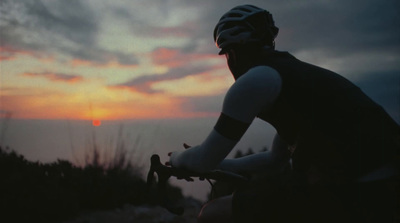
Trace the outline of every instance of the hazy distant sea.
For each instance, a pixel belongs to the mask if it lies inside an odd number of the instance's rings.
[[[0,142],[3,147],[7,146],[25,156],[29,161],[52,162],[58,159],[68,160],[76,164],[83,164],[86,152],[90,149],[95,141],[101,150],[113,150],[118,142],[124,142],[126,150],[133,151],[133,161],[143,167],[143,172],[147,172],[150,156],[155,153],[160,154],[162,161],[167,161],[167,152],[183,149],[182,144],[196,145],[202,142],[213,127],[217,118],[178,119],[156,120],[135,120],[102,121],[100,126],[94,127],[91,121],[61,120],[38,120],[0,119]],[[244,151],[251,147],[255,152],[265,147],[270,147],[275,131],[269,124],[256,120],[232,153],[239,149]],[[209,184],[204,182],[199,183],[173,182],[183,187],[185,194],[204,199],[209,190]]]

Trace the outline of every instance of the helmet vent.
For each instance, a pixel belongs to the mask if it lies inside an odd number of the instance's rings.
[[[246,29],[241,27],[241,28],[238,29],[232,32],[231,31],[231,36],[236,36],[246,31]]]
[[[233,17],[238,18],[243,17],[243,14],[237,13],[231,13],[226,17]]]
[[[245,8],[241,8],[240,10],[250,13],[248,12],[252,12],[253,11]]]

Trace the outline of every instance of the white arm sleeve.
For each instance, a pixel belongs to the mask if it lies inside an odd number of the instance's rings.
[[[269,109],[275,101],[280,92],[281,86],[281,78],[277,71],[267,66],[259,66],[251,69],[237,80],[228,91],[225,97],[223,105],[222,113],[230,118],[250,125],[253,120],[261,111],[265,111]],[[202,144],[184,151],[176,152],[172,153],[170,160],[172,166],[191,170],[199,172],[205,172],[217,168],[221,161],[226,157],[239,140],[233,140],[225,137],[223,132],[219,132],[214,129]]]
[[[273,104],[280,93],[282,81],[278,72],[272,68],[267,66],[258,66],[251,69],[246,73],[237,79],[236,81],[228,91],[224,101],[222,114],[223,113],[233,118],[246,123],[251,123],[254,119],[261,111],[270,109]]]
[[[250,155],[235,159],[226,159],[221,162],[219,167],[220,169],[238,173],[253,173],[262,172],[268,174],[274,174],[280,172],[285,166],[290,159],[290,155],[287,144],[281,140],[278,134],[276,134],[272,145],[272,150],[264,152]]]
[[[198,172],[206,172],[217,168],[217,166],[226,156],[230,152],[237,142],[226,138],[221,135],[216,131],[212,130],[210,134],[202,144],[191,148],[184,151],[173,152],[170,159],[172,166],[187,169]]]

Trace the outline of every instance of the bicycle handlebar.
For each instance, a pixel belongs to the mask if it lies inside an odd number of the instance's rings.
[[[174,206],[167,198],[166,189],[168,179],[172,176],[176,177],[178,179],[184,179],[188,181],[193,181],[193,177],[199,178],[201,180],[207,179],[208,180],[216,180],[228,182],[238,183],[238,184],[247,182],[248,178],[231,172],[216,170],[204,173],[198,173],[177,168],[171,167],[166,166],[161,163],[160,158],[157,154],[153,154],[151,158],[151,164],[150,169],[147,176],[147,186],[149,189],[153,185],[154,179],[154,173],[158,175],[157,192],[158,204],[165,208],[172,213],[179,215],[183,215],[183,208]]]

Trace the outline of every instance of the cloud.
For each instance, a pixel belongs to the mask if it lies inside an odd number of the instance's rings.
[[[227,64],[216,56],[218,51],[213,41],[212,32],[216,23],[225,12],[243,2],[238,0],[205,1],[165,0],[144,1],[136,0],[127,2],[123,0],[107,1],[103,0],[95,1],[74,0],[66,1],[31,0],[23,1],[1,0],[0,5],[1,50],[0,60],[14,60],[23,55],[54,58],[59,66],[86,66],[75,68],[87,71],[86,68],[113,65],[118,68],[123,67],[136,67],[132,72],[135,78],[126,81],[127,69],[123,70],[117,79],[110,75],[108,83],[120,83],[108,87],[116,89],[121,88],[146,94],[163,93],[170,97],[178,97],[167,90],[179,86],[178,81],[185,84],[187,79],[197,83],[200,78],[186,78],[201,73],[220,73],[220,67]],[[308,1],[280,1],[273,4],[269,1],[251,0],[247,2],[267,9],[272,13],[280,30],[277,40],[277,49],[288,51],[298,58],[339,72],[358,81],[366,77],[363,73],[387,72],[400,69],[400,18],[400,2],[396,0],[379,1],[367,0],[349,1],[345,0],[329,1],[312,0]],[[214,110],[213,97],[205,99],[194,97],[186,97],[186,106],[195,110]],[[34,74],[55,81],[68,81],[57,75],[51,76],[43,72]],[[29,68],[25,71],[33,73]],[[155,85],[162,82],[163,86]],[[213,79],[217,75],[210,75]]]
[[[281,28],[281,32],[278,36],[277,41],[278,45],[286,48],[290,50],[306,50],[323,49],[328,54],[339,56],[351,54],[366,50],[378,52],[398,52],[400,45],[400,32],[398,28],[400,25],[399,13],[400,3],[394,0],[386,1],[361,1],[337,1],[333,2],[319,1],[309,1],[301,3],[282,4],[280,9],[276,13],[272,12],[275,18],[277,25]]]
[[[220,60],[221,56],[217,55],[201,53],[188,53],[183,50],[180,48],[156,48],[150,55],[150,56],[152,60],[155,65],[173,67],[187,66],[191,66],[191,64],[201,61],[206,61],[204,62],[215,60]]]
[[[400,2],[396,0],[380,1],[366,0],[345,1],[347,0],[327,1],[314,0],[306,1],[289,1],[271,2],[260,0],[254,0],[247,3],[264,8],[272,13],[276,24],[280,29],[276,42],[277,50],[289,51],[295,55],[299,53],[308,56],[303,58],[310,63],[323,61],[324,65],[331,60],[341,61],[342,65],[352,55],[351,59],[360,58],[368,64],[378,60],[385,64],[394,58],[400,63],[400,17]],[[209,48],[211,36],[214,26],[222,15],[234,6],[244,3],[240,1],[219,1],[212,4],[207,1],[207,8],[199,19],[201,25],[197,25],[198,31],[194,34],[198,47],[211,53],[216,51],[215,47]],[[354,71],[358,65],[348,61],[345,66]]]
[[[128,89],[135,92],[138,92],[147,94],[162,93],[162,90],[153,90],[152,85],[159,82],[166,81],[176,80],[192,75],[197,75],[208,71],[213,68],[208,65],[202,65],[184,66],[172,68],[163,74],[156,74],[140,76],[124,83],[119,84],[111,86],[110,87],[114,89]]]
[[[95,48],[85,47],[87,48],[71,49],[67,48],[63,50],[73,56],[72,65],[82,65],[101,66],[110,64],[115,63],[121,66],[137,66],[139,63],[137,58],[133,54],[129,54],[115,51],[109,51],[101,49]]]
[[[97,31],[97,26],[94,14],[87,6],[79,1],[74,0],[72,1],[45,2],[38,0],[34,0],[19,2],[6,0],[1,3],[2,8],[1,25],[8,32],[2,32],[2,36],[5,40],[1,44],[16,45],[20,45],[34,49],[38,49],[38,47],[45,47],[44,42],[51,43],[55,39],[46,34],[52,34],[58,37],[62,36],[65,39],[74,42],[79,42],[84,45],[93,44]],[[42,31],[44,35],[39,35]]]
[[[160,65],[167,65],[168,67],[172,67],[181,66],[183,62],[184,63],[186,62],[182,56],[179,50],[175,49],[162,48],[156,49],[151,55],[152,60],[155,64]],[[178,58],[179,56],[179,60]]]
[[[91,6],[85,1],[76,0],[66,1],[40,1],[42,0],[18,1],[5,0],[1,2],[0,28],[3,30],[0,34],[1,40],[0,46],[3,48],[14,49],[14,51],[8,51],[7,58],[12,58],[20,51],[30,51],[36,55],[40,54],[51,55],[65,55],[77,60],[85,61],[95,64],[114,62],[123,65],[138,65],[138,60],[134,55],[125,53],[107,50],[102,48],[97,45],[97,40],[100,30],[101,15],[94,11]]]
[[[17,49],[7,46],[0,46],[0,61],[10,60],[14,60],[18,55],[26,55],[35,56],[33,52],[29,51],[25,51],[21,49]]]
[[[221,15],[231,8],[242,3],[238,1],[205,1],[197,2],[174,0],[176,1],[135,1],[128,3],[121,1],[100,1],[95,4],[85,1],[53,1],[33,0],[20,2],[5,0],[1,4],[1,10],[2,45],[12,46],[16,49],[28,49],[45,53],[64,53],[76,59],[97,63],[103,63],[114,60],[121,64],[138,64],[138,60],[134,55],[103,49],[97,45],[97,37],[114,23],[103,25],[111,19],[120,27],[123,23],[133,36],[150,39],[163,39],[167,37],[187,40],[181,48],[182,52],[193,53],[217,53],[212,38],[212,32],[214,27]],[[333,2],[312,0],[305,2],[281,2],[272,4],[261,0],[248,2],[270,10],[273,14],[277,24],[281,29],[277,42],[278,49],[285,49],[296,52],[305,50],[311,52],[318,51],[338,57],[369,49],[373,53],[390,53],[395,56],[400,49],[399,12],[400,4],[397,0],[379,1],[349,1],[341,0]]]
[[[54,81],[60,82],[73,83],[82,82],[83,80],[83,78],[81,76],[68,74],[60,73],[45,72],[41,73],[35,73],[27,72],[23,74],[24,76],[33,77],[43,77],[49,80]]]
[[[211,36],[212,27],[221,13],[211,13],[220,8],[215,6],[219,4],[211,1],[200,1],[202,2],[174,0],[175,1],[139,1],[132,5],[119,3],[107,5],[108,9],[108,15],[111,15],[119,21],[129,23],[128,28],[133,36],[147,40],[162,40],[158,43],[163,44],[165,39],[171,39],[172,42],[183,42],[180,48],[182,52],[189,53],[197,53],[216,54],[217,52]],[[155,44],[156,48],[161,47],[169,47]]]
[[[128,89],[135,92],[139,92],[147,94],[162,93],[165,91],[153,88],[156,83],[182,79],[186,77],[208,72],[221,68],[221,56],[208,54],[194,53],[186,53],[178,48],[158,48],[151,52],[150,57],[154,65],[160,67],[164,67],[168,70],[162,74],[150,74],[137,77],[123,83],[111,86],[109,87],[116,89]]]
[[[400,70],[394,70],[378,73],[369,73],[364,75],[364,77],[354,81],[363,91],[377,103],[383,107],[389,114],[394,119],[400,124]]]

